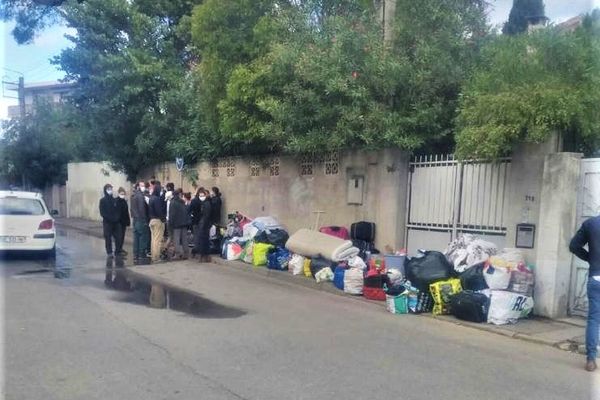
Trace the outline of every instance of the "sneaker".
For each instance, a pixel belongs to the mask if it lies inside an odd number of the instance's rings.
[[[597,369],[597,365],[595,360],[587,360],[585,367],[586,371],[591,372],[595,371]]]

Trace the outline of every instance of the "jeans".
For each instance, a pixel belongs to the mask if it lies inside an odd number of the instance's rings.
[[[597,348],[599,340],[600,318],[600,282],[594,279],[590,276],[588,279],[587,289],[588,303],[588,316],[586,330],[586,351],[588,360],[595,360],[597,355]]]
[[[175,248],[175,254],[181,256],[188,258],[189,256],[189,245],[188,241],[187,228],[176,228],[171,231],[172,235],[172,240],[174,244]]]
[[[113,251],[112,244],[113,238],[115,243],[116,252],[122,251],[122,246],[121,233],[122,231],[121,224],[117,222],[116,223],[110,222],[103,222],[103,231],[105,242],[105,249],[107,255],[112,255]]]
[[[134,220],[133,225],[133,232],[134,236],[133,241],[133,254],[134,258],[141,259],[145,258],[148,252],[148,249],[150,245],[150,229],[147,221],[140,221]]]
[[[164,223],[159,219],[150,219],[151,243],[151,257],[153,262],[159,261],[160,259],[162,248],[162,243],[164,236]]]

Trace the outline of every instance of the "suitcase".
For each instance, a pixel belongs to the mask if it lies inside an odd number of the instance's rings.
[[[362,221],[351,224],[351,238],[354,240],[362,240],[368,242],[374,242],[375,238],[375,223]]]
[[[319,232],[327,234],[344,240],[348,240],[349,238],[349,234],[348,230],[344,227],[332,226],[329,226],[325,227],[320,227]]]
[[[450,313],[459,319],[477,323],[487,322],[487,318],[489,309],[490,301],[488,297],[484,294],[468,290],[455,294],[450,299]]]

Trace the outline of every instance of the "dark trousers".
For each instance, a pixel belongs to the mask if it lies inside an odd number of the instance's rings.
[[[122,250],[122,230],[120,222],[108,222],[104,221],[103,224],[103,230],[105,242],[105,247],[107,255],[113,254],[113,249],[112,242],[114,239],[115,245],[115,252],[117,253]]]
[[[150,231],[149,227],[148,222],[144,221],[138,221],[134,220],[133,225],[133,254],[134,258],[141,259],[146,257],[149,252],[150,244]]]
[[[198,255],[209,255],[209,233],[210,227],[204,227],[199,224],[194,226],[194,253]]]

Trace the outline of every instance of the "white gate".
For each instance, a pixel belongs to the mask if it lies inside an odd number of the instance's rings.
[[[495,243],[500,247],[504,247],[506,232],[505,222],[508,205],[506,199],[508,192],[507,182],[510,171],[510,159],[507,158],[492,162],[474,160],[462,161],[455,160],[452,155],[417,156],[410,164],[406,244],[411,253],[420,248],[441,250],[453,239],[463,232],[476,233]]]
[[[582,159],[581,174],[577,206],[577,230],[586,219],[600,214],[600,157],[593,159]],[[570,305],[570,314],[587,316],[587,309],[588,305],[586,288],[588,271],[588,264],[574,256],[572,266]]]

